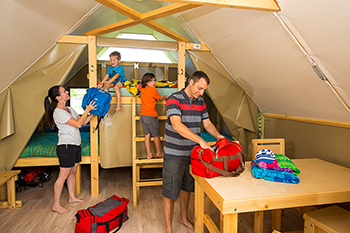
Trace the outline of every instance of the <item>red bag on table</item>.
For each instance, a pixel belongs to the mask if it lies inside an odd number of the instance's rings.
[[[217,149],[216,153],[209,149],[204,149],[199,146],[195,146],[192,150],[191,156],[191,160],[192,174],[200,176],[206,178],[210,178],[222,175],[226,177],[231,177],[239,174],[243,172],[245,168],[245,160],[244,156],[242,152],[242,147],[238,143],[230,141],[227,138],[219,140],[215,145],[214,148]]]

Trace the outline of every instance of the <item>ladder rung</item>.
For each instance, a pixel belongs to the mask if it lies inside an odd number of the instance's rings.
[[[135,137],[134,140],[136,142],[144,142],[145,141],[145,137]],[[162,136],[160,136],[160,141],[164,141],[164,137]],[[154,141],[154,137],[151,137],[151,141]]]
[[[136,186],[138,187],[147,186],[152,186],[163,185],[163,183],[162,179],[145,179],[143,180],[138,181],[140,182],[136,182]]]
[[[137,164],[146,164],[159,163],[163,163],[163,158],[154,158],[150,159],[136,159],[135,162]]]
[[[137,166],[139,169],[143,169],[156,168],[161,168],[163,167],[163,163],[158,163],[156,164],[137,164]]]

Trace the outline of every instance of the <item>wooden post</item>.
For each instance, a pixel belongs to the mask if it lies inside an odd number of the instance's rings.
[[[101,67],[101,81],[102,81],[107,71],[107,67],[106,62],[102,62]]]
[[[164,76],[163,80],[168,81],[169,79],[169,65],[165,64],[164,67]]]
[[[178,90],[180,90],[185,87],[186,78],[185,77],[185,61],[186,47],[186,43],[184,42],[179,42],[178,45]]]
[[[261,123],[261,139],[265,138],[264,137],[264,133],[265,123],[265,116],[262,116]]]
[[[138,80],[139,78],[139,63],[134,63],[134,79]]]
[[[98,146],[98,131],[93,129],[97,124],[97,118],[95,115],[90,122],[91,127],[90,130],[90,140],[91,170],[91,195],[96,197],[99,193],[99,179]],[[89,70],[89,87],[96,87],[97,81],[97,69],[96,46],[96,36],[88,36],[88,48]]]

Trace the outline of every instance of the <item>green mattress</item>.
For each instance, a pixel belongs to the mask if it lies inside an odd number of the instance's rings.
[[[58,132],[52,132],[40,131],[33,134],[33,135],[22,152],[19,158],[38,157],[57,157],[56,152],[56,147],[58,140]],[[81,132],[81,142],[82,156],[90,156],[90,132]]]
[[[200,137],[206,141],[207,142],[215,142],[217,141],[216,138],[209,134],[210,133],[205,132],[201,132]],[[232,141],[234,141],[232,137],[224,134],[221,134],[229,140]]]

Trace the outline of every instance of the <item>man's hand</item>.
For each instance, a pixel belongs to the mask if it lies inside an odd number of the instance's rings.
[[[216,138],[218,141],[225,138],[223,135],[218,135]]]
[[[210,147],[208,143],[203,140],[201,140],[199,144],[203,149],[209,149],[213,151],[213,152],[215,151],[211,148],[213,147]]]

